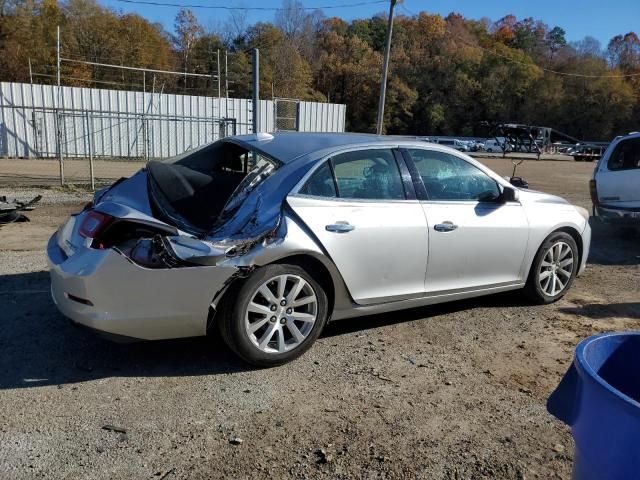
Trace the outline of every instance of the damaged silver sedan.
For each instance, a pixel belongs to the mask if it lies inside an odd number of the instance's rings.
[[[398,138],[351,134],[280,133],[229,137],[165,162],[152,161],[136,174],[96,193],[93,202],[67,220],[49,240],[48,249],[53,298],[60,311],[77,323],[116,337],[152,340],[204,335],[217,331],[240,357],[258,366],[278,365],[303,354],[320,334],[327,321],[397,310],[522,288],[537,303],[548,303],[561,298],[585,266],[591,238],[587,211],[554,196],[520,189],[464,154],[442,146]]]

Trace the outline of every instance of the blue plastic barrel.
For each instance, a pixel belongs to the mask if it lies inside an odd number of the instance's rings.
[[[640,479],[640,331],[603,334],[587,338],[577,346],[574,361],[556,389],[548,399],[547,408],[550,413],[571,427],[576,447],[572,477],[576,480]]]

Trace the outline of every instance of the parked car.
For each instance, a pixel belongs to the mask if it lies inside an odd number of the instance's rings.
[[[474,152],[480,151],[484,149],[484,145],[482,142],[475,140],[471,140],[467,142],[467,143],[469,147],[469,151]]]
[[[494,139],[487,139],[484,143],[484,150],[489,153],[494,152],[503,152],[504,143],[501,143]]]
[[[195,336],[219,331],[231,349],[248,362],[261,366],[277,365],[297,357],[310,347],[328,321],[398,310],[522,288],[536,303],[550,303],[562,297],[585,265],[590,243],[588,212],[552,195],[518,189],[477,161],[453,149],[414,140],[358,134],[284,133],[229,137],[167,161],[152,161],[130,178],[97,192],[92,203],[70,217],[48,241],[53,298],[60,311],[77,323],[116,336],[150,340]]]
[[[453,148],[459,151],[466,152],[470,151],[470,149],[466,142],[456,139],[447,139],[441,138],[437,139],[436,143],[440,145],[449,146],[447,147]]]
[[[578,144],[572,149],[570,153],[574,158],[574,160],[579,162],[583,161],[592,162],[595,160],[599,160],[607,147],[603,145],[587,144]]]
[[[635,133],[616,138],[609,146],[596,166],[590,184],[590,190],[593,206],[594,215],[606,222],[635,225],[640,225],[640,133]]]

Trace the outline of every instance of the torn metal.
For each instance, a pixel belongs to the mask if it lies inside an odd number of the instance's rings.
[[[15,199],[9,199],[5,196],[0,196],[0,225],[9,223],[29,221],[28,217],[22,212],[32,211],[37,203],[41,200],[42,196],[38,195],[30,200],[25,202]]]

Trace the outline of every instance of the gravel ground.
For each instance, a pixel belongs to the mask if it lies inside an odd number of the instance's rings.
[[[31,222],[0,227],[0,296],[4,304],[0,336],[0,478],[133,478],[168,479],[231,478],[400,478],[455,479],[570,478],[573,444],[568,429],[546,413],[545,401],[569,365],[575,345],[587,335],[605,330],[638,328],[640,324],[640,236],[595,224],[589,267],[565,298],[553,305],[532,308],[516,293],[333,323],[305,356],[289,365],[266,370],[253,370],[235,358],[217,338],[115,345],[69,325],[51,303],[43,249],[47,238],[62,220],[91,196],[85,193],[46,189],[42,204],[30,214]],[[517,170],[534,188],[560,194],[581,205],[589,206],[587,182],[592,166],[570,162],[526,162]],[[487,158],[486,162],[502,174],[510,173],[510,161]],[[27,198],[38,192],[11,188],[0,193]]]

